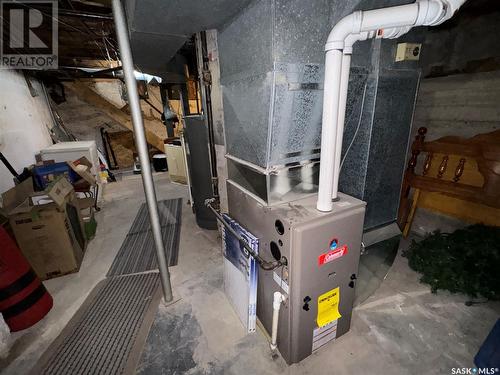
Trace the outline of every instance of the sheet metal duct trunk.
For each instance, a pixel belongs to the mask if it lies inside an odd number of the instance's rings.
[[[194,33],[209,29],[217,28],[228,22],[252,0],[170,0],[166,1],[150,0],[124,0],[126,10],[132,50],[136,65],[140,70],[159,75],[171,82],[184,83],[184,65],[187,61],[175,54]]]
[[[319,176],[319,164],[323,99],[324,61],[324,46],[332,26],[343,17],[362,5],[362,1],[316,0],[306,2],[295,0],[259,0],[252,3],[220,31],[218,40],[221,68],[226,143],[229,179],[257,198],[262,204],[270,206],[296,200],[316,193]],[[365,224],[366,229],[392,222],[396,219],[402,178],[414,104],[419,80],[418,62],[393,63],[394,40],[371,40],[357,43],[353,51],[346,105],[345,125],[341,157],[346,159],[338,182],[340,191],[366,201],[368,205]],[[396,5],[405,1],[385,0],[376,6]],[[346,150],[353,140],[347,156]]]

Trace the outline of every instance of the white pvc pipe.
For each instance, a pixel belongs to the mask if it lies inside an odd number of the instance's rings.
[[[284,300],[284,295],[278,291],[274,293],[273,298],[273,312],[272,329],[271,342],[270,347],[273,352],[277,349],[277,337],[278,329],[279,315],[281,304]]]
[[[337,198],[338,179],[343,132],[343,125],[345,118],[345,104],[348,82],[348,73],[350,58],[342,58],[342,50],[348,55],[351,51],[352,44],[358,40],[355,35],[360,34],[370,38],[376,35],[384,38],[384,29],[387,29],[387,38],[398,37],[415,26],[428,25],[437,25],[452,17],[455,12],[466,0],[418,0],[412,4],[365,11],[357,11],[341,19],[330,32],[325,47],[326,54],[325,63],[325,77],[323,107],[320,173],[317,206],[318,211],[329,212],[333,209],[332,197]]]
[[[318,211],[328,212],[332,210],[333,206],[331,197],[333,186],[335,148],[337,128],[337,122],[340,88],[340,77],[342,61],[342,52],[339,50],[331,50],[326,52],[325,67],[325,83],[323,101],[321,148],[320,171],[317,206]]]
[[[412,4],[404,5],[365,11],[363,13],[360,31],[369,31],[390,28],[409,26],[415,25],[419,12],[419,3],[414,3]]]
[[[331,198],[333,200],[337,200],[340,169],[340,163],[343,139],[346,108],[351,59],[351,54],[345,54],[344,52],[342,59],[342,63],[340,83],[339,108],[338,109],[338,122],[336,136],[333,175],[333,184]]]

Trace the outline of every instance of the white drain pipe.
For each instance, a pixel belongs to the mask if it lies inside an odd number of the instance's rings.
[[[285,296],[281,293],[277,291],[277,292],[274,293],[273,297],[273,308],[272,331],[271,342],[270,347],[273,352],[277,349],[277,338],[278,328],[279,316],[280,308],[282,303],[285,299]]]
[[[318,211],[329,212],[333,209],[332,199],[337,198],[340,157],[343,132],[343,123],[345,119],[345,102],[347,94],[348,74],[350,63],[349,51],[357,40],[357,36],[369,38],[377,37],[394,38],[399,37],[414,27],[423,25],[432,26],[437,25],[451,18],[455,12],[466,0],[417,0],[416,3],[366,11],[357,11],[341,19],[330,32],[325,48],[326,53],[325,62],[325,77],[323,107],[320,174],[317,207]]]

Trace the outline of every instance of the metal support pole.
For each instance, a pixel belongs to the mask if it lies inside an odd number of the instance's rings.
[[[172,301],[172,292],[169,273],[161,232],[158,209],[155,190],[152,175],[142,116],[137,89],[137,85],[134,73],[134,69],[124,11],[120,0],[112,0],[112,6],[120,54],[127,90],[136,146],[138,153],[141,166],[141,172],[144,190],[150,218],[151,225],[155,243],[158,263],[164,298],[166,302]]]

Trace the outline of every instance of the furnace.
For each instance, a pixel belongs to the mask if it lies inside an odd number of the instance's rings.
[[[331,212],[323,213],[316,209],[316,195],[292,202],[270,207],[261,204],[254,198],[229,182],[228,187],[228,197],[230,209],[230,215],[260,239],[260,252],[263,258],[280,260],[284,256],[287,260],[287,264],[271,271],[260,270],[258,282],[257,315],[260,321],[268,332],[272,332],[273,302],[273,294],[278,291],[284,296],[279,318],[277,343],[282,356],[289,364],[298,362],[310,355],[316,349],[348,332],[350,326],[361,244],[362,228],[366,203],[341,193]]]

